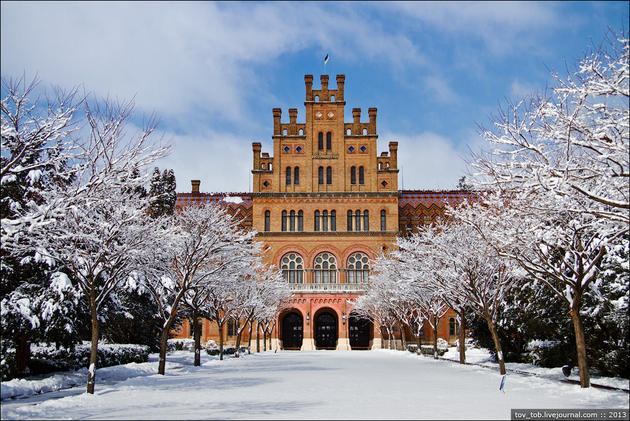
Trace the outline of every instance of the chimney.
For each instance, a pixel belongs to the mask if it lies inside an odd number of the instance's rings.
[[[377,108],[373,107],[368,109],[369,116],[369,120],[370,134],[376,134],[376,124]]]
[[[337,94],[336,101],[344,101],[344,89],[345,75],[341,74],[343,75],[338,75],[336,76],[337,86]]]
[[[313,94],[312,90],[313,80],[313,75],[305,75],[304,78],[305,82],[306,94],[306,101],[313,101]]]
[[[361,108],[353,108],[352,111],[353,117],[353,121],[355,125],[356,125],[360,124]]]
[[[274,135],[281,135],[281,116],[282,112],[280,108],[273,108],[272,113],[273,111],[274,131]]]
[[[200,193],[199,188],[200,184],[200,180],[191,180],[192,188],[192,194],[198,194]]]

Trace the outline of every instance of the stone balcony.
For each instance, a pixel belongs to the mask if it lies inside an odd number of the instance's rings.
[[[367,290],[367,283],[290,283],[289,286],[291,291],[297,293],[365,293]]]

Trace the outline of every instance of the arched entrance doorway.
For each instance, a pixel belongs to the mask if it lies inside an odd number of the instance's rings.
[[[368,319],[351,316],[348,323],[349,325],[349,342],[352,349],[368,349],[371,337],[372,323]]]
[[[338,335],[337,328],[337,318],[332,311],[323,311],[316,316],[315,321],[315,345],[317,349],[336,349]]]
[[[282,345],[284,349],[297,349],[299,350],[302,345],[303,335],[303,325],[302,316],[294,311],[284,316],[282,323]]]

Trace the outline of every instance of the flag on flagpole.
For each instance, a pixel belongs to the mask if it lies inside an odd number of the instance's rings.
[[[329,55],[327,53],[324,59],[324,64],[325,64],[327,63],[329,59]]]

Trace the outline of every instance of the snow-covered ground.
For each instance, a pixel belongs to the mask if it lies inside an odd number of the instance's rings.
[[[168,357],[175,366],[167,370],[167,376],[142,375],[110,384],[97,383],[94,397],[83,393],[84,385],[67,391],[42,394],[25,399],[3,400],[1,412],[2,419],[44,418],[59,419],[89,418],[110,419],[197,419],[201,418],[224,419],[338,419],[342,418],[359,419],[509,419],[511,408],[628,408],[628,393],[595,389],[581,389],[577,386],[543,378],[512,374],[507,375],[504,392],[498,391],[501,377],[496,370],[475,366],[462,366],[453,362],[417,356],[408,352],[382,350],[378,351],[354,351],[270,352],[248,355],[239,359],[229,358],[223,361],[202,354],[202,367],[192,367],[192,353],[181,350]]]
[[[507,370],[516,370],[525,372],[551,379],[558,380],[565,380],[566,378],[562,373],[561,368],[548,368],[522,363],[506,363]],[[490,361],[490,353],[487,349],[479,348],[469,348],[466,352],[466,362],[471,363],[479,364],[483,366],[498,370],[498,363]],[[593,375],[591,373],[591,383],[599,385],[614,387],[627,390],[630,389],[630,381],[624,378],[604,377]],[[442,358],[459,361],[459,354],[457,348],[451,346]],[[579,381],[579,371],[574,367],[572,373],[568,378],[571,380]]]

